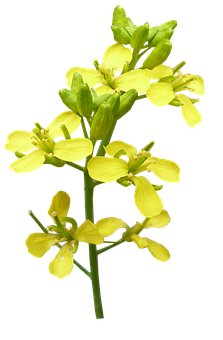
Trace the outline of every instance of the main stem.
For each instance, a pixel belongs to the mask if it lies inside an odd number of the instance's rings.
[[[94,301],[95,311],[96,317],[97,319],[104,318],[101,298],[99,278],[98,267],[98,258],[96,246],[97,245],[89,244],[89,251],[90,267],[90,271],[91,275],[90,275],[92,282],[92,286]],[[86,219],[88,219],[92,222],[94,223],[93,204],[93,192],[94,188],[93,181],[90,177],[87,170],[84,173],[85,195],[85,207]],[[86,160],[86,165],[87,167],[87,163],[91,157],[90,155]]]

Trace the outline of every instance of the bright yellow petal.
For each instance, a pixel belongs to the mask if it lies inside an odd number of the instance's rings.
[[[96,180],[104,182],[111,182],[116,180],[128,174],[128,163],[125,161],[121,159],[115,158],[110,158],[98,156],[97,156],[95,157],[94,157],[89,161],[87,166],[90,177],[91,177]]]
[[[73,139],[68,139],[56,142],[53,152],[56,157],[65,161],[73,162],[78,161],[83,159],[92,153],[93,149],[93,145],[91,141],[89,139],[83,138],[75,138]]]
[[[21,158],[20,158],[11,164],[10,167],[13,171],[17,173],[21,173],[33,171],[37,169],[43,164],[45,160],[44,153],[42,150],[38,149],[31,152],[27,155]]]
[[[50,234],[38,233],[34,233],[29,235],[26,241],[26,245],[30,254],[36,257],[41,258],[50,248],[56,240],[60,240],[61,238],[61,234]]]
[[[112,70],[114,67],[117,71],[122,70],[125,62],[130,62],[132,58],[132,52],[130,49],[126,48],[121,44],[116,44],[112,45],[108,48],[104,54],[103,58],[102,67],[104,71],[108,70]]]
[[[107,85],[102,85],[100,86],[96,88],[95,87],[95,91],[98,96],[109,93],[113,94],[115,92],[116,91]]]
[[[49,134],[52,139],[59,136],[65,136],[60,128],[61,124],[65,124],[70,134],[74,132],[78,127],[79,126],[81,121],[81,117],[77,116],[74,112],[70,111],[66,111],[57,116],[53,121],[48,127],[49,128],[46,128],[50,130]]]
[[[150,157],[149,160],[153,162],[157,162],[155,164],[153,163],[149,164],[148,166],[156,176],[165,181],[174,183],[179,182],[179,178],[180,170],[179,166],[174,162],[168,160],[162,159],[155,157]]]
[[[99,71],[93,69],[77,67],[73,67],[68,71],[66,75],[67,80],[67,84],[71,89],[71,85],[74,72],[75,73],[79,73],[83,78],[84,83],[88,83],[90,89],[98,84],[102,83],[103,76],[102,75]]]
[[[161,228],[167,225],[170,221],[170,217],[167,211],[166,210],[162,210],[162,212],[158,215],[153,217],[148,220],[144,227],[145,229],[153,227],[157,228]]]
[[[146,217],[152,217],[157,215],[162,211],[163,205],[161,200],[150,182],[144,177],[138,176],[140,177],[133,176],[130,180],[134,182],[136,186],[134,198],[135,198],[135,203],[139,211]]]
[[[136,69],[138,70],[133,70],[125,73],[117,77],[117,78],[114,84],[114,87],[126,92],[131,89],[135,89],[139,94],[142,93],[146,92],[149,88],[150,86],[150,82],[149,73],[148,69],[143,70],[141,69]]]
[[[73,266],[73,255],[70,250],[72,247],[70,243],[68,242],[63,245],[54,259],[50,264],[49,266],[49,270],[51,274],[61,279],[69,275],[72,270]]]
[[[52,212],[56,211],[57,215],[59,218],[67,216],[70,204],[70,199],[69,195],[65,192],[63,191],[59,191],[53,198],[49,209],[48,212],[48,213],[51,217]]]
[[[158,79],[173,75],[173,71],[170,67],[162,65],[160,65],[156,67],[151,70],[147,70],[149,71],[149,77],[152,79]]]
[[[131,145],[123,142],[121,141],[116,141],[112,142],[104,148],[106,152],[109,156],[113,156],[119,151],[122,149],[126,152],[126,156],[128,157],[130,162],[132,161],[134,156],[136,155],[137,151],[134,146]]]
[[[185,120],[190,127],[193,127],[200,123],[202,118],[199,112],[194,106],[191,102],[189,98],[185,95],[183,94],[179,94],[179,98],[182,103],[184,103],[184,105],[182,107],[182,114]]]
[[[30,132],[19,130],[17,130],[8,135],[7,142],[5,145],[5,148],[10,151],[14,152],[18,151],[22,153],[25,152],[37,147],[30,142],[32,141],[31,138],[35,135],[31,132]]]
[[[186,74],[185,80],[189,79],[193,77],[196,77],[196,81],[195,79],[194,82],[188,84],[186,87],[187,88],[192,92],[196,94],[203,95],[205,92],[204,87],[204,83],[203,78],[197,75],[195,76],[190,74]]]
[[[107,237],[111,235],[117,230],[120,228],[123,228],[128,229],[129,226],[122,220],[121,219],[110,217],[112,218],[105,218],[100,220],[96,223],[96,227],[97,227],[101,236]]]
[[[154,105],[163,106],[167,105],[170,101],[174,99],[175,97],[172,85],[171,83],[159,82],[157,83],[155,83],[151,84],[150,88],[146,91],[146,95],[151,101]]]
[[[83,242],[85,242],[91,244],[95,244],[95,245],[103,243],[104,239],[100,234],[98,229],[97,228],[90,220],[86,220],[81,226],[76,229],[73,235],[73,238],[78,241]]]

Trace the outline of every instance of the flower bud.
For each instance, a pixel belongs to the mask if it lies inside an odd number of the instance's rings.
[[[71,87],[71,91],[75,93],[76,95],[78,91],[78,90],[80,87],[80,86],[84,84],[82,76],[78,73],[74,73],[72,79]]]
[[[171,36],[172,37],[174,30],[170,28],[166,28],[166,29],[161,30],[163,31],[158,31],[158,32],[152,40],[150,41],[149,46],[149,47],[153,47],[157,46],[160,41],[161,43],[161,41],[166,39],[170,40]]]
[[[118,43],[127,45],[128,44],[130,43],[130,36],[128,32],[122,27],[118,25],[112,25],[111,28],[113,32],[114,36],[114,40]]]
[[[93,104],[91,92],[87,83],[86,83],[82,85],[81,85],[77,93],[77,107],[80,115],[86,117],[90,117],[92,112]]]
[[[152,39],[153,39],[158,32],[158,26],[153,27],[149,28],[149,31],[147,39],[149,43]]]
[[[77,99],[75,93],[74,94],[71,90],[65,89],[61,89],[63,90],[59,90],[59,94],[61,99],[66,106],[72,111],[78,114],[77,101],[76,103]]]
[[[113,93],[107,101],[107,104],[108,102],[111,106],[111,108],[113,116],[116,114],[120,106],[120,94],[116,93],[114,93],[114,95]]]
[[[104,94],[97,97],[93,98],[93,111],[96,112],[101,104],[107,101],[111,96],[111,94],[107,93],[108,94]]]
[[[147,23],[143,24],[145,25],[140,26],[134,30],[131,37],[130,42],[131,47],[137,50],[140,50],[144,45],[147,40],[149,31],[149,24]]]
[[[171,41],[167,40],[164,40],[158,43],[158,44],[146,59],[143,64],[143,68],[153,69],[155,67],[162,64],[168,57],[170,53],[172,48],[172,44]]]
[[[112,125],[113,121],[113,117],[111,105],[108,103],[104,103],[102,104],[101,104],[98,110],[94,116],[93,119],[91,126],[90,134],[90,138],[94,140],[102,140],[106,136],[110,129]]]
[[[174,29],[177,25],[177,21],[176,20],[172,20],[170,21],[169,21],[159,26],[159,31],[163,31],[161,30],[168,28]]]
[[[124,27],[129,26],[127,27],[137,28],[137,26],[133,24],[132,20],[128,17],[126,22],[126,26]]]
[[[117,25],[123,27],[124,29],[127,24],[127,20],[125,11],[121,6],[117,5],[114,10],[113,12],[113,16],[112,25]]]
[[[124,116],[132,107],[138,95],[138,92],[134,89],[130,89],[120,97],[120,105],[118,110],[114,116],[114,119],[117,120]]]

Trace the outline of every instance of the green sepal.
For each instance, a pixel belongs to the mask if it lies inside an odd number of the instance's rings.
[[[112,125],[113,121],[113,117],[111,105],[108,103],[104,103],[100,105],[98,110],[94,116],[93,119],[91,126],[90,133],[90,138],[95,141],[100,140],[102,140],[108,133]]]
[[[65,161],[59,159],[55,157],[51,157],[46,154],[43,156],[45,156],[45,160],[44,164],[50,164],[57,167],[63,167],[65,165]]]
[[[113,94],[108,98],[107,103],[108,103],[111,105],[111,109],[114,117],[117,112],[119,108],[120,104],[120,94],[116,93]]]
[[[167,29],[163,29],[163,30],[158,32],[152,40],[150,41],[149,46],[149,47],[153,47],[157,46],[159,42],[165,39],[171,40],[169,39],[172,37],[174,30],[170,28],[165,28]]]
[[[15,155],[17,158],[21,158],[25,156],[26,155],[18,151],[17,152],[16,150]]]
[[[140,26],[134,30],[131,37],[130,42],[131,47],[136,50],[140,50],[144,45],[147,40],[149,31],[149,24],[147,23],[143,24],[145,25]]]
[[[59,94],[61,99],[63,102],[69,109],[77,114],[78,114],[77,102],[77,98],[75,94],[75,93],[70,90],[66,89],[61,89],[63,90],[59,90]]]
[[[163,185],[153,185],[152,183],[152,185],[156,192],[157,191],[158,191],[162,189],[163,187]]]
[[[114,10],[113,13],[112,25],[118,25],[124,28],[127,24],[127,19],[125,10],[119,5],[117,5]]]
[[[94,88],[92,88],[90,89],[93,101],[95,101],[93,100],[97,98],[97,94]]]
[[[183,103],[176,99],[174,99],[167,105],[170,105],[178,107],[183,105]],[[192,104],[196,103],[200,100],[198,99],[193,99],[189,98]]]
[[[175,76],[166,76],[168,77],[164,77],[158,80],[160,81],[157,82],[165,82],[169,83],[177,79]]]
[[[134,89],[130,89],[120,97],[120,105],[118,110],[114,116],[114,119],[117,120],[124,116],[132,107],[134,103],[138,96],[138,92]]]
[[[71,235],[77,228],[77,224],[76,220],[70,217],[64,216],[66,217],[62,217],[60,218],[61,222],[66,222],[72,224],[72,228]]]
[[[149,33],[148,34],[147,41],[150,42],[155,36],[158,32],[158,26],[153,27],[149,28]]]
[[[82,76],[78,73],[74,73],[72,79],[71,87],[71,91],[75,93],[76,95],[81,85],[85,84],[84,83]]]
[[[167,22],[166,22],[159,26],[159,31],[161,31],[168,28],[174,29],[177,25],[177,21],[175,20],[171,20]]]
[[[97,97],[94,97],[93,100],[93,111],[96,112],[101,104],[107,101],[111,96],[112,95],[108,93],[106,94],[101,95]]]
[[[172,44],[170,40],[164,40],[158,43],[158,44],[146,59],[143,64],[143,68],[153,69],[155,67],[162,64],[168,57],[170,53],[172,48]]]
[[[113,32],[114,36],[114,40],[118,43],[120,44],[124,44],[126,45],[130,43],[130,36],[128,32],[122,27],[118,25],[112,25],[111,28]]]
[[[85,84],[81,85],[77,93],[77,107],[79,112],[81,116],[86,117],[90,117],[92,113],[93,106],[93,102],[91,92],[89,87],[87,83],[83,83]]]
[[[120,179],[119,179],[115,181],[117,182],[117,183],[125,187],[127,187],[131,185],[132,183],[126,180]]]

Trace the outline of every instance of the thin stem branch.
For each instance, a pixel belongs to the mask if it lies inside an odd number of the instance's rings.
[[[66,164],[83,172],[85,172],[85,168],[74,163],[70,162],[66,162]]]
[[[106,251],[123,243],[124,241],[125,240],[121,240],[119,241],[118,241],[115,243],[109,246],[103,248],[97,251],[98,256],[100,254],[101,254]]]
[[[82,116],[81,123],[84,135],[85,138],[89,139],[86,128],[84,121],[84,119]]]

